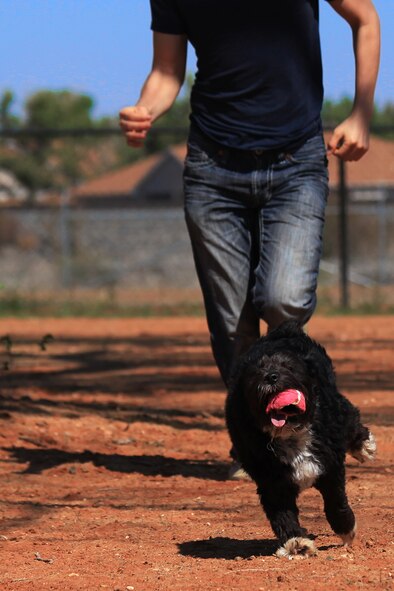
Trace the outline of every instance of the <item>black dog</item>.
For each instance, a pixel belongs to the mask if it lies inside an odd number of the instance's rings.
[[[345,453],[349,453],[361,462],[374,457],[376,450],[375,438],[360,421],[359,411],[337,390],[333,366],[323,347],[308,337],[296,322],[287,322],[256,342],[240,362],[229,390],[226,407],[226,420],[231,439],[239,460],[245,470],[256,483],[261,503],[280,544],[277,556],[314,555],[316,551],[313,541],[306,537],[306,531],[300,526],[298,518],[297,497],[303,489],[313,486],[322,494],[326,518],[334,532],[342,538],[344,544],[352,544],[356,530],[355,516],[348,502],[345,489]]]

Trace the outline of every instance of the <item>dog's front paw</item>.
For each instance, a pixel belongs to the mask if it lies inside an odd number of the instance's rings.
[[[318,553],[314,543],[311,539],[308,538],[298,537],[291,538],[282,546],[276,551],[275,555],[280,558],[287,558],[290,560],[294,558],[305,558],[314,556]]]
[[[355,524],[352,530],[349,532],[345,534],[339,534],[345,546],[351,546],[355,538],[357,529],[357,525]]]

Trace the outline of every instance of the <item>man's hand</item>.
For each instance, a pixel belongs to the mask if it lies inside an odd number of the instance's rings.
[[[346,120],[335,129],[328,145],[328,152],[346,161],[357,161],[367,152],[369,143],[369,126],[373,111],[374,93],[379,64],[380,44],[380,28],[378,16],[372,0],[331,0],[330,5],[350,26],[352,31],[356,70],[355,95],[352,113]]]
[[[142,106],[134,106],[126,107],[120,111],[120,122],[119,124],[126,138],[128,145],[137,148],[143,146],[148,132],[152,124],[152,116],[147,108]]]
[[[155,121],[171,108],[183,84],[185,74],[187,51],[187,35],[176,35],[154,32],[153,37],[154,53],[152,70],[144,84],[137,105],[123,108],[120,112],[120,126],[126,138],[128,145],[139,148],[143,146],[148,132]]]
[[[328,155],[332,154],[346,161],[358,161],[367,151],[369,147],[369,125],[362,116],[352,115],[335,128],[327,146],[327,151]]]

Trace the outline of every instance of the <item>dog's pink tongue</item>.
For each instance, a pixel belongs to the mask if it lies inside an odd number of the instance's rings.
[[[279,428],[284,426],[286,422],[287,416],[280,413],[275,413],[275,416],[271,414],[271,418],[270,416],[271,421],[274,426]]]
[[[281,392],[274,397],[266,407],[266,413],[271,415],[270,420],[275,427],[283,427],[285,424],[289,413],[281,412],[284,407],[292,405],[296,406],[301,412],[305,412],[306,408],[305,396],[300,390],[292,389],[288,389]]]

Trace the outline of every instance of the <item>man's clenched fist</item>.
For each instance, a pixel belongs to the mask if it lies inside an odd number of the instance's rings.
[[[131,106],[123,108],[120,112],[120,122],[119,124],[126,138],[128,145],[139,148],[143,146],[146,136],[152,124],[152,116],[147,108],[143,106]]]

